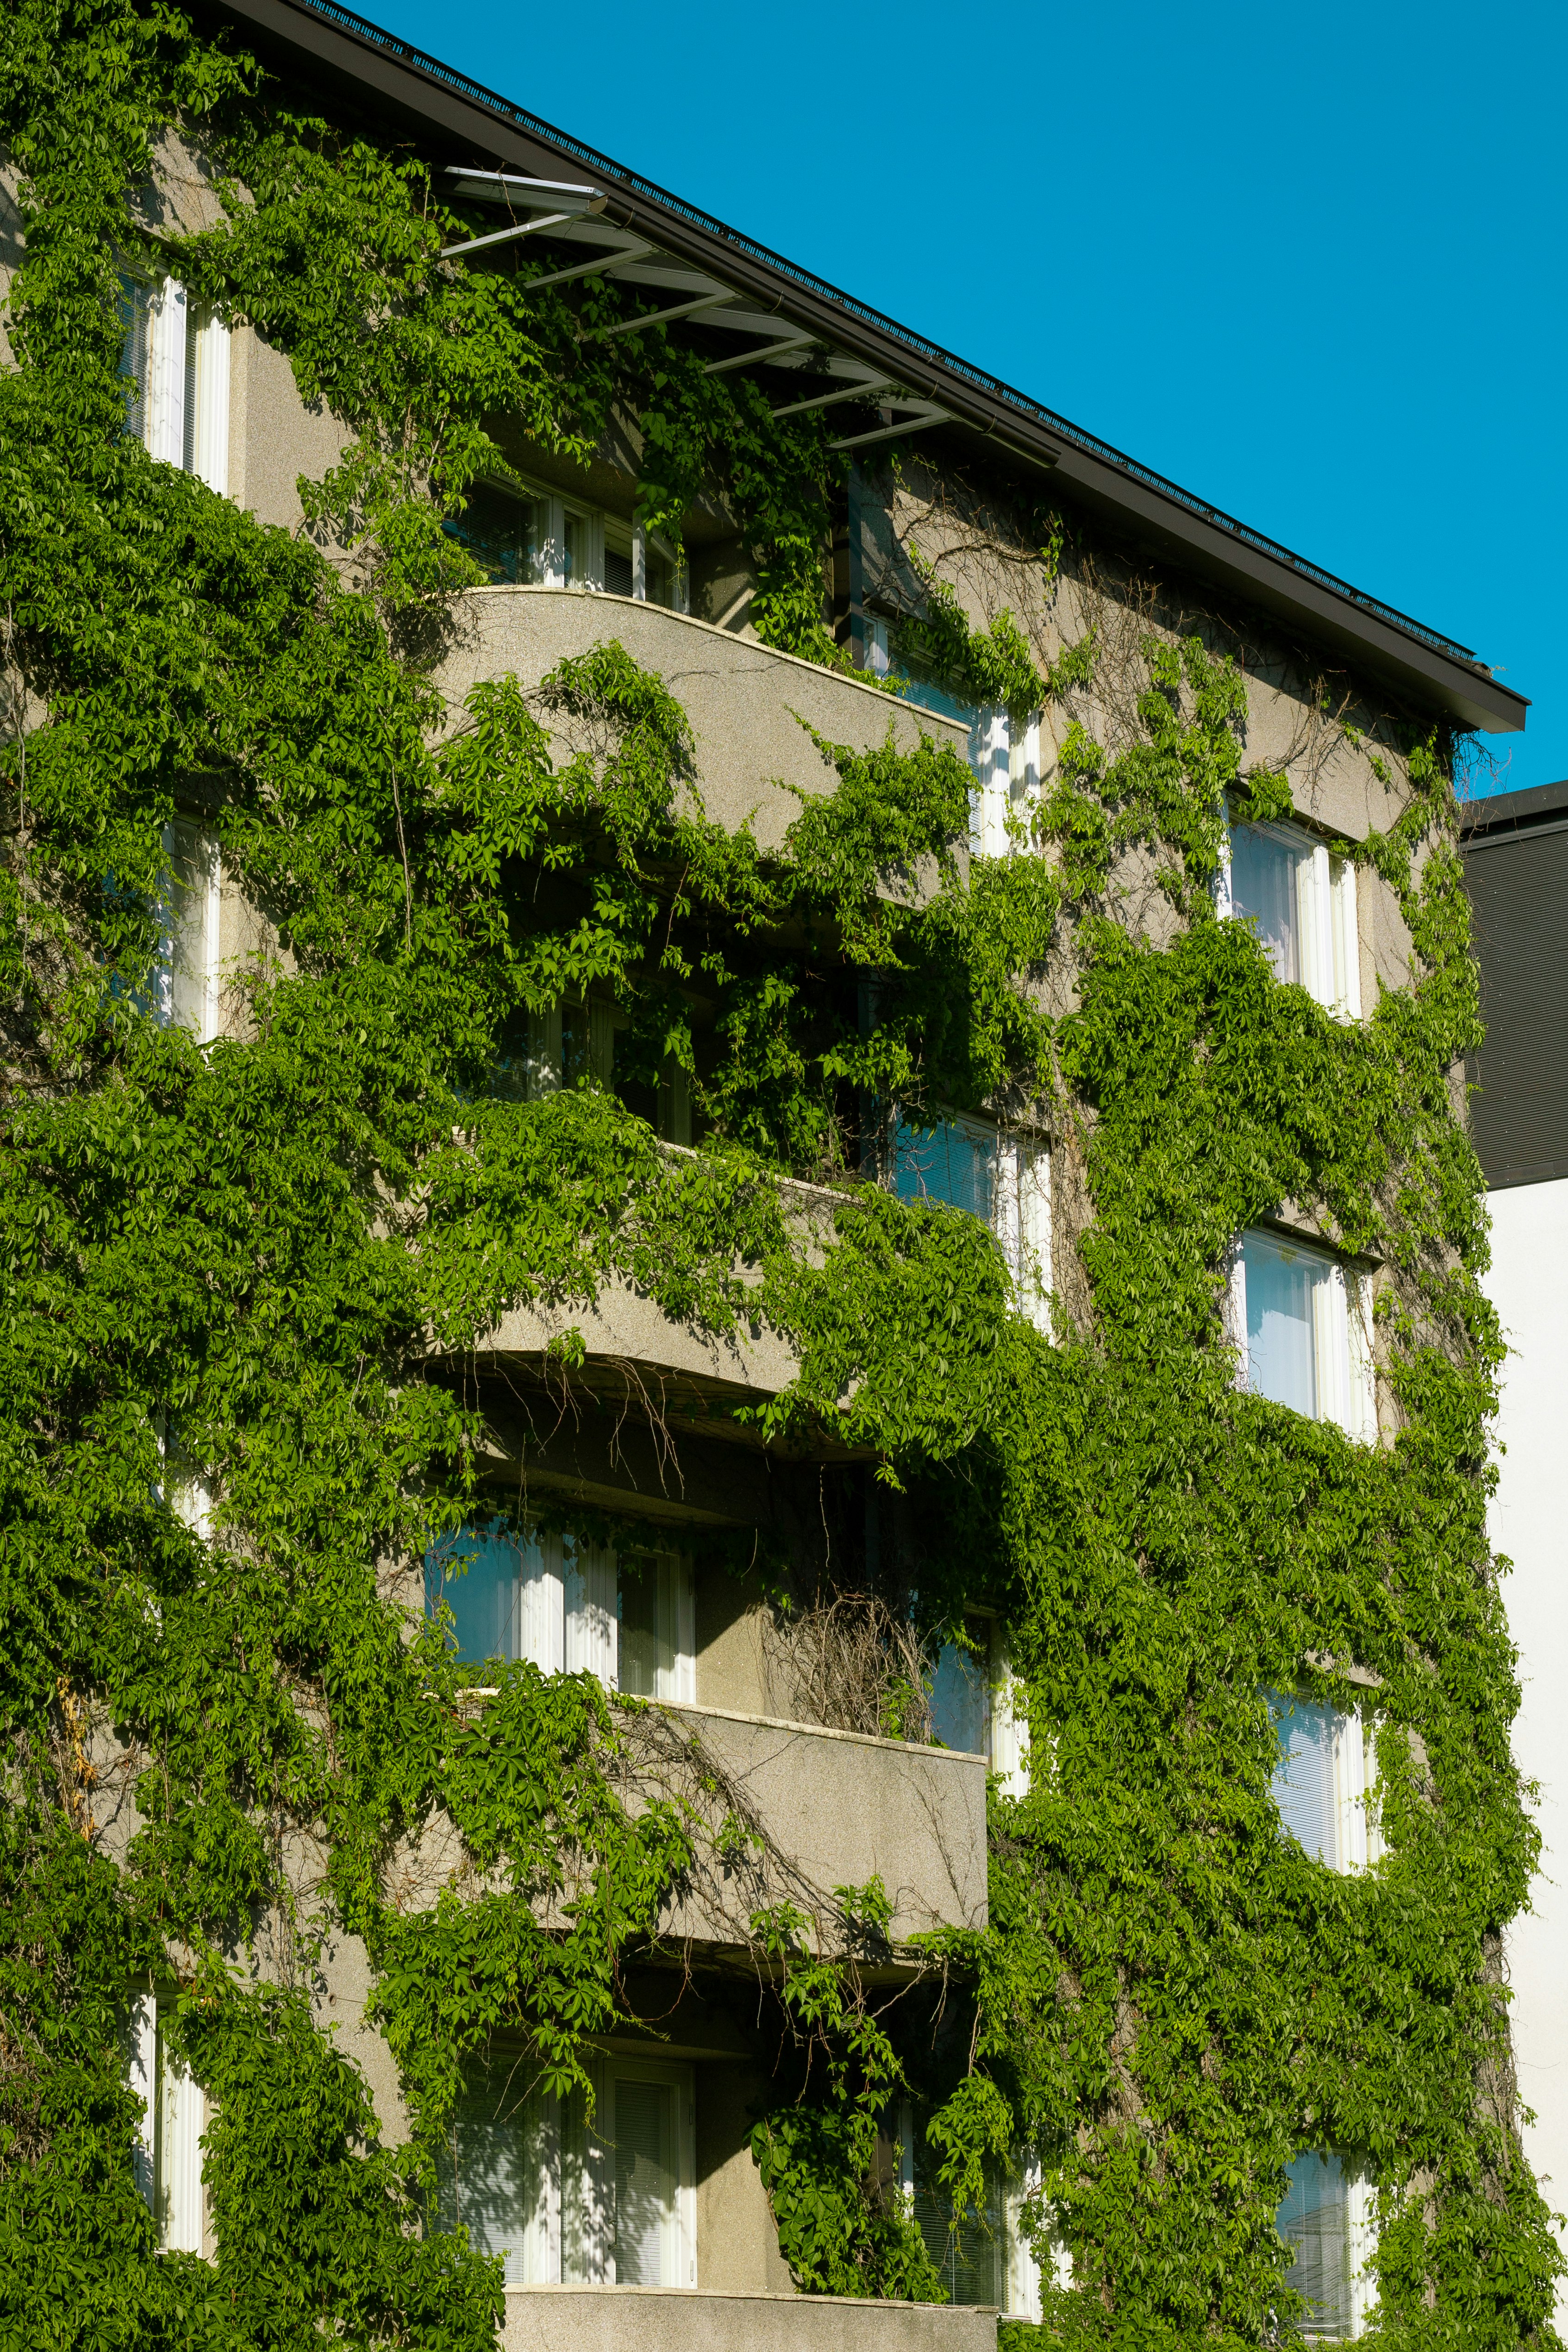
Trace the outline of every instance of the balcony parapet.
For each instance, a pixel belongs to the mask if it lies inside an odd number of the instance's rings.
[[[994,2306],[921,2305],[870,2299],[683,2288],[547,2285],[506,2288],[501,2352],[994,2352],[997,2312]]]
[[[864,1964],[897,1974],[908,1972],[910,1938],[947,1927],[983,1930],[988,1921],[984,1756],[699,1705],[613,1702],[619,1743],[603,1760],[631,1812],[665,1799],[692,1825],[695,1862],[658,1924],[660,1939],[736,1956],[751,1950],[752,1915],[787,1906],[803,1919],[809,1944],[825,1952],[850,1948],[835,1889],[880,1881],[891,1908],[885,1945],[874,1949],[856,1942]],[[394,1865],[395,1901],[411,1913],[432,1906],[442,1888],[465,1884],[468,1869],[454,1824],[440,1813]],[[470,1687],[465,1706],[481,1711],[495,1693]]]
[[[526,688],[602,641],[617,640],[640,666],[658,674],[686,712],[695,739],[697,781],[708,816],[732,831],[752,816],[760,845],[775,851],[800,809],[799,793],[813,796],[835,790],[837,781],[800,719],[831,740],[868,752],[883,745],[890,724],[898,749],[913,751],[922,732],[967,758],[966,724],[911,705],[863,681],[655,604],[587,589],[497,586],[469,591],[455,601],[458,634],[436,674],[437,686],[455,708],[478,682],[514,674]]]
[[[805,1896],[801,1907],[830,1909],[832,1889],[880,1880],[891,1906],[890,1944],[945,1927],[982,1929],[987,1925],[986,1759],[980,1755],[699,1705],[680,1704],[658,1709],[678,1731],[689,1727],[722,1779],[725,1801],[757,1824]],[[743,1874],[739,1868],[707,1882],[701,1875],[678,1905],[664,1932],[707,1942],[728,1942]]]
[[[776,1395],[797,1379],[801,1364],[791,1345],[759,1314],[725,1333],[672,1320],[651,1297],[623,1278],[605,1281],[595,1302],[525,1303],[510,1308],[474,1343],[476,1355],[543,1366],[553,1345],[574,1330],[584,1342],[585,1385],[642,1390],[666,1405],[682,1396],[724,1402]],[[787,1229],[807,1262],[821,1265],[831,1234],[834,1211],[853,1200],[854,1195],[781,1176],[775,1182]],[[659,1147],[668,1158],[694,1159],[690,1149],[666,1143]],[[754,1271],[736,1266],[736,1276],[746,1286],[755,1279]]]

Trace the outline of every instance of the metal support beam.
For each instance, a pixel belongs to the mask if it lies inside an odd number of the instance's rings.
[[[447,258],[555,226],[563,221],[578,216],[571,214],[556,214],[537,218],[457,244],[442,247],[438,257]]]
[[[747,351],[709,363],[703,373],[712,375],[732,371],[747,365],[763,364],[812,345],[817,340],[809,334],[803,332],[763,348]]]
[[[618,253],[612,251],[589,261],[526,281],[524,291],[542,290],[590,274],[609,275],[615,268],[643,258],[657,249],[651,244],[642,243],[629,247]]]
[[[728,303],[735,298],[728,289],[721,289],[717,291],[655,312],[620,320],[593,331],[601,335],[623,334],[685,317]]]
[[[835,441],[828,445],[833,451],[841,452],[861,447],[920,430],[940,423],[951,421],[948,412],[936,408],[931,408],[900,423]]]
[[[858,380],[842,383],[830,391],[774,409],[771,412],[773,418],[778,419],[854,399],[869,398],[879,394],[896,390],[896,386],[889,381],[871,378],[863,382]]]

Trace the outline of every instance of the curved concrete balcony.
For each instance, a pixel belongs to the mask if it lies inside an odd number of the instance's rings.
[[[986,1759],[981,1755],[700,1706],[668,1704],[658,1710],[676,1731],[700,1740],[706,1772],[718,1775],[721,1791],[708,1810],[756,1824],[769,1849],[698,1879],[664,1926],[667,1935],[720,1946],[733,1941],[735,1915],[783,1898],[829,1925],[834,1888],[880,1881],[891,1906],[890,1944],[945,1927],[981,1930],[987,1925]],[[647,1786],[657,1787],[664,1776],[657,1746]]]
[[[580,1335],[587,1361],[573,1382],[630,1403],[651,1398],[662,1413],[702,1418],[710,1408],[778,1393],[797,1378],[800,1363],[789,1343],[760,1315],[740,1323],[731,1333],[716,1333],[672,1320],[652,1298],[622,1279],[606,1282],[595,1303],[523,1304],[510,1309],[477,1343],[479,1359],[542,1369],[552,1345],[574,1330]],[[816,1264],[830,1236],[835,1208],[854,1196],[781,1176],[776,1182],[787,1225],[803,1251]],[[691,1156],[685,1147],[664,1145],[667,1153]],[[569,1447],[574,1439],[563,1429],[558,1444]]]
[[[826,1952],[845,1948],[847,1927],[835,1890],[881,1882],[892,1912],[884,1938],[850,1937],[872,1973],[906,1974],[910,1937],[946,1927],[983,1930],[987,1924],[986,1759],[980,1755],[701,1706],[664,1701],[616,1709],[619,1750],[605,1762],[631,1813],[666,1800],[692,1825],[695,1862],[658,1920],[658,1937],[716,1959],[751,1952],[752,1917],[788,1906],[805,1923],[800,1932],[807,1947]],[[438,1812],[390,1865],[388,1893],[400,1909],[413,1913],[432,1907],[444,1889],[478,1887],[479,1882],[453,1821]],[[473,1688],[465,1703],[479,1714],[494,1694]]]
[[[697,781],[708,815],[732,829],[752,814],[763,847],[777,848],[801,804],[795,792],[818,795],[837,782],[801,720],[830,740],[868,752],[885,742],[890,724],[899,749],[913,751],[922,732],[967,758],[967,725],[906,703],[871,685],[656,604],[588,589],[500,586],[469,591],[457,602],[458,634],[435,676],[441,692],[457,706],[476,682],[512,674],[527,688],[567,658],[615,639],[645,668],[657,672],[686,711],[695,740]]]
[[[506,2289],[502,2352],[994,2352],[997,2313],[994,2306],[938,2305],[786,2294],[742,2294],[678,2288],[540,2286]]]

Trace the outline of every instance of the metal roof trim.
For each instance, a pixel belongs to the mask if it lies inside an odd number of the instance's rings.
[[[309,17],[469,101],[507,126],[584,165],[625,193],[655,206],[676,221],[903,349],[1016,416],[1025,430],[1042,431],[1171,505],[1214,533],[1343,603],[1352,610],[1461,672],[1482,694],[1465,724],[1521,729],[1530,698],[1501,684],[1468,647],[1363,591],[1189,491],[993,375],[847,293],[430,55],[379,27],[335,0],[218,0],[231,14],[276,29],[280,16]]]

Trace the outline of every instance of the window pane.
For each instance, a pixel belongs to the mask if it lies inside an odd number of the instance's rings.
[[[675,1662],[674,1562],[668,1557],[637,1553],[621,1559],[619,1573],[619,1687],[624,1693],[650,1698],[668,1696]]]
[[[951,1643],[942,1646],[932,1686],[931,1700],[932,1732],[937,1739],[951,1748],[968,1753],[985,1753],[986,1747],[987,1686],[982,1659],[967,1649]]]
[[[453,1612],[454,1623],[447,1631],[459,1660],[469,1663],[511,1659],[522,1654],[519,1643],[521,1588],[524,1567],[524,1550],[517,1534],[494,1521],[473,1522],[443,1539],[426,1558],[426,1605],[431,1608],[443,1600]]]
[[[1248,1384],[1252,1391],[1312,1417],[1318,1412],[1312,1293],[1316,1284],[1328,1278],[1331,1269],[1324,1263],[1258,1234],[1247,1234],[1243,1240],[1247,1303]]]
[[[469,489],[464,514],[448,520],[443,527],[479,561],[493,583],[517,584],[529,581],[535,534],[535,505],[493,486],[479,483]]]
[[[168,863],[164,889],[164,954],[167,967],[166,1010],[169,1020],[205,1043],[213,1026],[211,997],[216,942],[212,934],[217,862],[216,845],[198,826],[174,820],[165,831]]]
[[[988,2191],[984,2213],[970,2208],[955,2220],[952,2199],[935,2183],[916,2185],[912,2213],[952,2304],[968,2305],[993,2304],[1005,2305],[1005,2238],[1001,2200],[994,2185]]]
[[[1340,1864],[1335,1769],[1335,1712],[1328,1706],[1270,1692],[1268,1698],[1275,1722],[1279,1753],[1271,1787],[1283,1827],[1297,1838],[1307,1853],[1337,1868]]]
[[[667,2274],[666,2251],[674,2200],[673,2091],[669,2085],[618,2078],[616,2084],[616,2284],[655,2285],[679,2284]]]
[[[502,2074],[459,2101],[437,2158],[438,2214],[442,2229],[468,2228],[471,2246],[487,2256],[500,2255],[508,2285],[537,2283],[544,2263],[531,2258],[531,2246],[542,2233],[553,2151],[542,2100],[520,2098],[509,2075]]]
[[[1352,2334],[1349,2188],[1340,2158],[1331,2152],[1309,2151],[1297,2158],[1288,2170],[1289,2187],[1277,2221],[1280,2236],[1294,2249],[1294,2259],[1287,2275],[1289,2285],[1309,2299],[1305,2333],[1342,2339]]]
[[[994,1215],[995,1143],[991,1135],[942,1120],[929,1128],[912,1128],[900,1121],[894,1135],[894,1185],[900,1198],[936,1200],[964,1210],[989,1225]]]
[[[605,586],[609,593],[629,598],[634,591],[631,554],[606,546],[605,560]]]
[[[1235,914],[1251,922],[1279,979],[1290,983],[1302,978],[1297,883],[1297,866],[1303,853],[1279,836],[1259,827],[1242,824],[1233,828],[1231,841],[1231,888]]]

